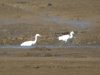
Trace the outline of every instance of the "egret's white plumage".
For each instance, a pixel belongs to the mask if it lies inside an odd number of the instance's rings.
[[[69,40],[67,39],[72,39],[73,37],[74,32],[72,31],[71,30],[70,34],[64,35],[58,37],[58,40],[63,40],[61,41],[67,42]]]
[[[35,36],[35,40],[33,41],[26,41],[20,44],[20,46],[31,46],[35,44],[36,44],[37,40],[37,37],[42,35],[38,34],[36,34]]]

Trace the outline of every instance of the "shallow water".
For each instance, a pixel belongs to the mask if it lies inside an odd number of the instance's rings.
[[[4,45],[0,46],[0,48],[22,48],[26,49],[31,48],[48,48],[52,49],[57,48],[67,48],[65,49],[70,48],[100,48],[100,45],[62,45],[64,46],[60,45],[38,45],[27,47],[28,46],[23,47],[18,45]]]

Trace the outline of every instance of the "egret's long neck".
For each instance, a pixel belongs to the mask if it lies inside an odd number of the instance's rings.
[[[70,38],[73,38],[73,34],[71,32],[70,34]]]
[[[34,42],[37,42],[37,36],[35,36],[35,38]]]

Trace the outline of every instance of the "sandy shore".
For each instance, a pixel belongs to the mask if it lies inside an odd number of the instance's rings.
[[[67,75],[85,75],[83,74],[90,75],[95,75],[93,74],[99,75],[100,73],[99,71],[100,67],[100,49],[98,48],[67,48],[50,49],[46,48],[24,48],[0,48],[0,74],[3,75],[28,75],[26,74],[33,75],[62,75],[60,74]]]
[[[76,74],[82,75],[86,74],[87,75],[95,75],[93,74],[99,75],[100,73],[99,71],[100,67],[100,58],[59,58],[55,57],[57,58],[53,57],[2,57],[4,58],[0,57],[0,69],[1,67],[0,74],[3,75],[10,75],[8,74],[13,75],[13,74],[16,75],[28,75],[26,74],[33,75],[33,74],[38,75],[62,75],[60,74],[67,75],[65,74],[70,75],[78,75]]]

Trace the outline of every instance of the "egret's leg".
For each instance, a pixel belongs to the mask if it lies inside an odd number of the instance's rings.
[[[67,41],[65,41],[63,46],[65,47],[67,43]]]
[[[38,45],[36,43],[35,47],[38,48]]]
[[[63,45],[63,41],[59,42],[59,47],[62,47]]]

